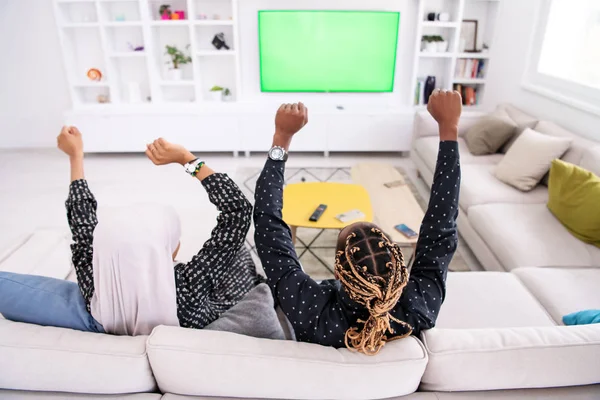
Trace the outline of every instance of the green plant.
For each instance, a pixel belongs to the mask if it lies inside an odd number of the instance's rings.
[[[211,92],[218,91],[222,91],[225,89],[219,86],[213,86],[210,90]]]
[[[434,41],[437,42],[443,42],[444,40],[442,36],[437,35],[435,36],[434,37]]]
[[[178,69],[180,64],[186,64],[191,62],[192,60],[190,56],[187,56],[180,50],[175,46],[166,45],[166,52],[165,54],[169,56],[174,69]],[[186,49],[187,49],[191,46],[187,44]]]
[[[170,5],[166,4],[164,4],[160,6],[159,11],[159,15],[162,16],[165,14],[171,15]]]
[[[422,41],[428,42],[428,43],[436,41],[434,40],[435,36],[429,35],[425,35],[423,36],[422,37]]]
[[[227,88],[224,88],[223,91],[223,95],[225,96],[229,96],[231,95],[231,91]]]

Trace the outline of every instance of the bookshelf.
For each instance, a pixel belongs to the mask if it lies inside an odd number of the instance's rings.
[[[198,104],[213,103],[211,107],[229,107],[241,97],[240,68],[238,37],[237,0],[54,0],[54,9],[65,68],[74,110],[107,109],[112,105],[162,105],[187,103]],[[169,72],[168,58],[165,54],[165,45],[174,45],[192,58],[192,62],[181,66],[181,80]],[[158,8],[163,4],[170,4],[172,11],[181,10],[185,11],[185,19],[175,20],[161,20]],[[214,86],[227,87],[232,93],[231,102],[215,102],[209,90]],[[224,33],[229,50],[217,50],[211,43],[216,33]],[[87,71],[93,68],[100,70],[102,74],[101,81],[92,81],[87,76]],[[142,45],[144,50],[133,51]]]
[[[423,94],[420,88],[427,76],[436,76],[436,88],[451,90],[458,85],[462,88],[469,87],[473,88],[476,94],[476,104],[468,107],[478,107],[483,103],[486,83],[486,75],[490,60],[489,50],[493,48],[494,31],[500,0],[415,0],[418,2],[417,13],[418,18],[415,41],[412,81],[410,96],[410,102],[417,110],[424,107],[422,100]],[[484,43],[489,47],[487,51],[475,52],[466,52],[461,47],[461,29],[463,20],[477,20],[477,35],[476,48],[482,51]],[[448,43],[446,52],[428,51],[422,43],[422,36],[440,36]],[[446,13],[450,16],[448,21],[427,21],[427,14],[432,13]]]

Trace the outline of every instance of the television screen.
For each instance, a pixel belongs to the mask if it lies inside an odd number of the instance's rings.
[[[389,92],[393,91],[400,12],[360,11],[320,11],[270,10],[258,12],[261,91],[266,92]]]

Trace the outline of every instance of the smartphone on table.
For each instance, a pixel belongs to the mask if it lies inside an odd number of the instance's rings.
[[[399,224],[394,227],[395,229],[401,233],[406,237],[410,239],[414,238],[418,236],[418,233],[417,233],[404,224]]]

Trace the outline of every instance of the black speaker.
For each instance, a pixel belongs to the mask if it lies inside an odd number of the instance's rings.
[[[435,76],[428,76],[426,79],[425,83],[424,94],[424,101],[426,105],[428,101],[428,100],[435,88],[436,83],[436,79]]]

